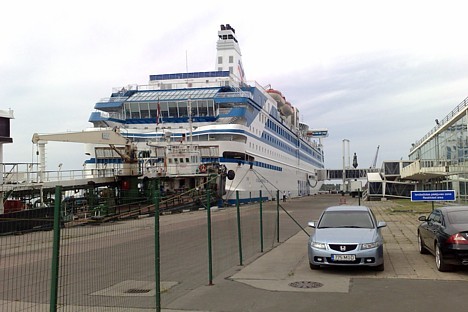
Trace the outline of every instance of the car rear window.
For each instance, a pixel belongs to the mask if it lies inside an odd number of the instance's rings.
[[[453,224],[468,224],[468,210],[463,210],[459,211],[453,211],[448,213],[448,218],[450,223]]]
[[[371,217],[369,213],[365,211],[326,211],[323,215],[318,224],[318,228],[335,228],[339,227],[348,228],[374,228],[374,224]]]

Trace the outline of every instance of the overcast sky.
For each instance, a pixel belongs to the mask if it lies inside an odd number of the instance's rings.
[[[323,141],[327,168],[339,169],[343,166],[342,139],[350,140],[350,154],[357,153],[359,168],[367,168],[372,165],[377,147],[380,146],[377,167],[385,160],[407,159],[411,144],[422,137],[435,126],[435,119],[441,120],[468,96],[468,55],[466,5],[461,1],[362,1],[356,0],[298,1],[292,0],[275,3],[270,1],[96,1],[16,1],[3,3],[0,24],[0,109],[14,109],[11,131],[14,143],[4,146],[4,162],[37,162],[31,138],[34,133],[47,133],[82,130],[92,125],[87,121],[99,98],[109,97],[113,87],[148,83],[149,75],[190,71],[214,71],[218,25],[229,23],[237,32],[247,79],[280,90],[293,105],[299,108],[302,121],[314,128],[329,128],[329,137]],[[86,158],[81,144],[49,143],[47,155],[47,168],[54,171],[61,162],[65,169],[79,169]]]

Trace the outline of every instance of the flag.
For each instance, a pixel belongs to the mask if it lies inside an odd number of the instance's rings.
[[[156,114],[156,124],[159,125],[160,121],[160,116],[161,112],[160,107],[160,102],[158,97],[157,109]]]

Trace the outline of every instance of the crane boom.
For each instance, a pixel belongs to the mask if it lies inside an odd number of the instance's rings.
[[[36,144],[41,141],[46,142],[50,141],[63,142],[85,143],[100,144],[125,145],[129,144],[129,140],[116,131],[112,130],[94,130],[90,131],[70,132],[61,133],[47,134],[41,134],[35,133],[32,138],[32,142]]]
[[[108,144],[114,151],[120,155],[124,162],[130,163],[134,163],[137,161],[136,156],[136,146],[128,139],[122,136],[117,130],[111,129],[100,129],[98,130],[84,131],[47,134],[41,134],[35,133],[32,138],[32,142],[35,144],[39,144],[43,145],[49,141],[60,142],[84,143],[95,144]],[[125,154],[115,147],[117,145],[125,145]]]

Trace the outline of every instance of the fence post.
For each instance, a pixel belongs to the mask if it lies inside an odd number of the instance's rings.
[[[262,196],[262,192],[260,189],[259,193],[260,201],[260,239],[261,247],[261,251],[262,253],[264,249],[263,234],[263,211],[262,202],[263,204]]]
[[[58,283],[60,247],[60,234],[61,212],[60,210],[61,206],[61,194],[62,186],[56,186],[55,189],[54,217],[53,228],[53,252],[52,257],[51,280],[50,305],[50,312],[57,312]]]
[[[239,196],[239,192],[240,191],[236,190],[236,198],[237,218],[237,226],[238,236],[239,256],[240,266],[244,265],[243,264],[242,244],[241,227],[240,209]]]
[[[276,220],[277,224],[277,243],[279,243],[280,237],[279,238],[280,228],[280,216],[279,211],[280,213],[279,207],[280,203],[279,202],[279,198],[280,194],[278,189],[276,192],[276,200],[277,206],[276,204],[277,216]]]
[[[160,286],[160,226],[159,219],[160,187],[160,182],[159,178],[153,183],[155,184],[153,194],[153,201],[155,209],[154,212],[155,242],[155,283],[156,299],[155,297],[156,303],[156,311],[159,312],[161,311],[161,302],[160,293],[161,295]]]

